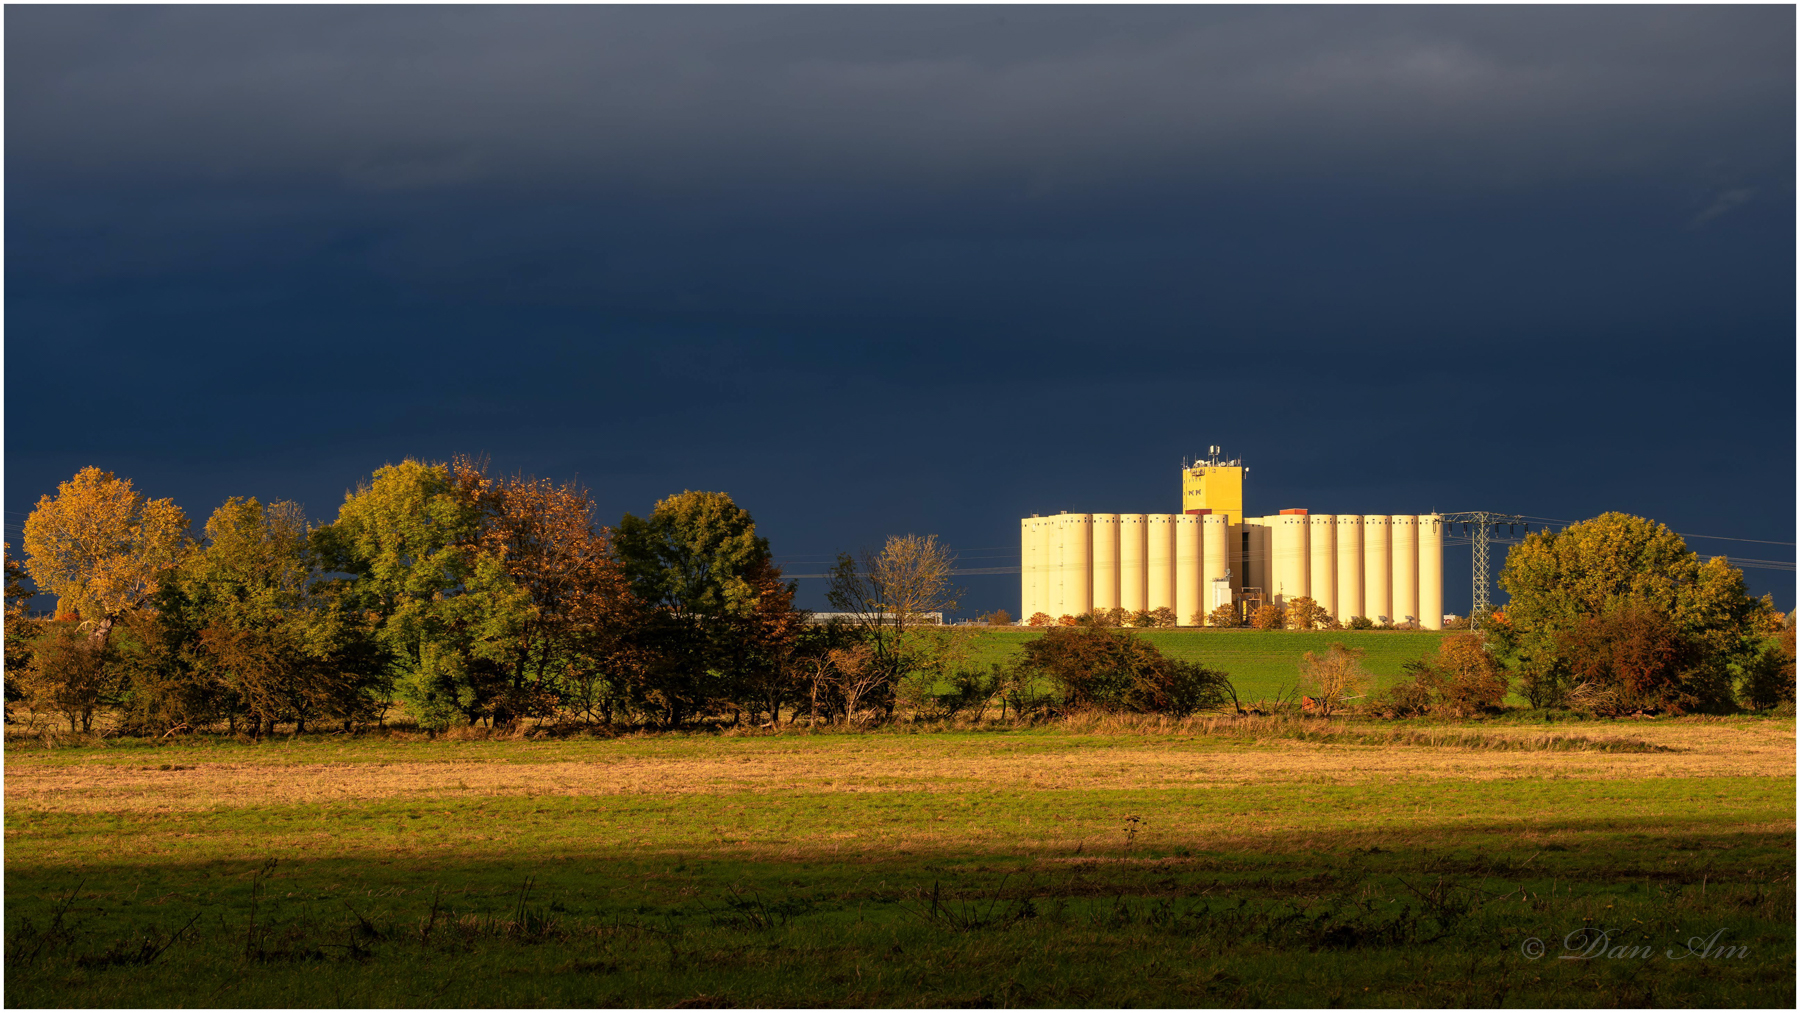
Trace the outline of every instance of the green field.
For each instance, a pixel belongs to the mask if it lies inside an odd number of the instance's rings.
[[[1202,663],[1228,673],[1241,701],[1272,700],[1285,693],[1291,694],[1298,680],[1301,656],[1308,651],[1321,652],[1335,641],[1366,652],[1364,666],[1372,674],[1373,690],[1383,689],[1401,677],[1403,664],[1433,654],[1446,633],[1422,631],[1265,631],[1202,628],[1134,631],[1170,657]],[[980,665],[1016,658],[1024,644],[1043,635],[1036,629],[970,630],[969,662]]]
[[[402,735],[144,743],[53,749],[20,740],[7,745],[6,1003],[17,1006],[570,1005],[1790,1005],[1794,1004],[1794,720],[1680,719],[1559,727],[1099,718],[1028,727],[454,741]]]

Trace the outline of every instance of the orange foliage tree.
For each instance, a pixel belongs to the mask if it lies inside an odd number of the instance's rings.
[[[43,496],[24,524],[25,569],[39,588],[59,598],[58,613],[72,609],[91,627],[90,634],[103,645],[115,623],[155,594],[160,580],[183,559],[190,546],[188,517],[170,499],[148,499],[134,490],[130,481],[89,465],[59,487],[55,496]]]

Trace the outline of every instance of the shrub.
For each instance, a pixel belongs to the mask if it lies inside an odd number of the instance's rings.
[[[1772,709],[1784,703],[1791,704],[1796,700],[1795,666],[1796,662],[1794,627],[1790,625],[1782,629],[1776,643],[1767,645],[1746,668],[1742,686],[1742,697],[1748,706],[1758,709]]]
[[[1322,715],[1328,716],[1342,705],[1345,697],[1355,695],[1367,685],[1369,675],[1360,663],[1366,653],[1361,649],[1348,648],[1343,643],[1332,643],[1322,656],[1306,651],[1301,662],[1301,686],[1314,700],[1314,705]]]
[[[1242,619],[1238,606],[1234,603],[1226,603],[1218,606],[1204,618],[1207,626],[1222,628],[1234,628],[1242,625]]]
[[[1376,697],[1372,704],[1373,709],[1389,717],[1415,717],[1430,713],[1432,709],[1432,699],[1429,691],[1415,676],[1396,683]]]
[[[1556,638],[1556,656],[1566,661],[1574,680],[1569,702],[1601,714],[1614,716],[1639,711],[1668,711],[1676,714],[1714,708],[1730,701],[1729,682],[1722,657],[1687,635],[1659,610],[1629,602],[1583,620]]]
[[[1373,620],[1366,616],[1355,616],[1350,619],[1346,625],[1349,630],[1369,630],[1375,628],[1375,624]]]
[[[1256,609],[1250,618],[1250,624],[1252,628],[1265,631],[1282,629],[1286,623],[1282,608],[1272,604],[1264,604]]]
[[[1088,626],[1069,629],[1054,629],[1025,647],[1025,667],[1045,675],[1060,688],[1064,705],[1073,709],[1170,713],[1184,715],[1205,707],[1215,706],[1234,697],[1226,674],[1202,666],[1166,658],[1152,645],[1127,631]]]
[[[1288,628],[1296,630],[1311,630],[1327,628],[1332,621],[1330,614],[1312,598],[1305,596],[1299,596],[1288,601],[1285,610]]]
[[[1174,628],[1179,625],[1178,618],[1173,608],[1162,606],[1149,612],[1150,626],[1154,628]]]
[[[1235,693],[1225,673],[1207,668],[1199,663],[1167,659],[1152,710],[1183,718],[1198,711],[1220,706],[1229,700],[1235,703]]]
[[[32,657],[20,680],[20,690],[34,711],[61,714],[69,723],[71,732],[91,730],[94,715],[103,704],[110,703],[115,682],[108,652],[103,644],[73,622],[52,622],[32,645]]]
[[[942,681],[949,684],[947,690],[941,692],[935,673],[924,671],[911,673],[900,682],[897,693],[901,703],[922,715],[949,718],[973,712],[977,717],[1001,690],[1002,666],[994,664],[988,672],[978,669],[960,669],[950,674]]]
[[[1381,706],[1400,716],[1428,712],[1438,716],[1464,718],[1499,707],[1508,689],[1508,682],[1504,670],[1494,657],[1479,634],[1463,633],[1444,638],[1433,659],[1410,662],[1404,668],[1412,678],[1393,687],[1382,697]]]
[[[1027,625],[1031,627],[1046,627],[1054,625],[1055,621],[1046,613],[1040,611],[1032,614],[1027,621]]]

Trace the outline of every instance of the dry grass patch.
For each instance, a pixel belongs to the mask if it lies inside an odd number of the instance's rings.
[[[14,752],[7,757],[6,802],[23,810],[66,812],[147,812],[386,799],[545,795],[575,797],[749,794],[1195,788],[1291,783],[1352,784],[1433,778],[1458,779],[1792,776],[1795,762],[1793,723],[1665,722],[1595,733],[1547,732],[1531,727],[1397,726],[1254,718],[1175,721],[1100,718],[1023,734],[867,735],[780,735],[736,738],[686,737],[620,742],[501,743],[484,746],[489,756],[471,758],[464,743],[418,742],[387,747],[380,762],[298,762],[276,742],[254,749],[170,751],[176,762],[134,765],[117,762],[47,762],[43,753]]]

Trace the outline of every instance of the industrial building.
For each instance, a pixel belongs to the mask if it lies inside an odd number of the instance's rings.
[[[1180,625],[1204,625],[1205,616],[1224,603],[1247,609],[1309,597],[1340,622],[1360,617],[1435,630],[1443,626],[1442,564],[1443,522],[1438,514],[1310,514],[1306,509],[1284,509],[1273,515],[1246,518],[1243,513],[1244,468],[1239,460],[1223,460],[1214,446],[1208,458],[1182,465],[1182,513],[1065,513],[1021,519],[1021,616],[1043,613],[1055,618],[1118,607],[1131,612],[1169,607]]]

